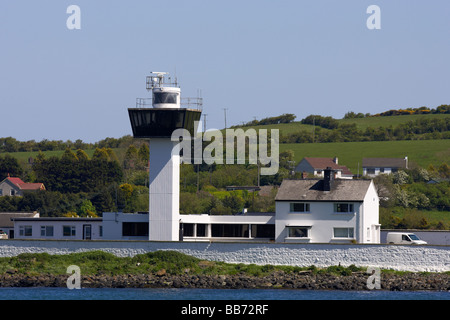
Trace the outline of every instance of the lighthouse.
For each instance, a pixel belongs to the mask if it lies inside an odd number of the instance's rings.
[[[180,161],[179,142],[171,140],[172,133],[177,129],[187,129],[193,137],[197,130],[196,125],[200,119],[202,111],[202,98],[181,98],[181,91],[176,79],[172,79],[167,72],[151,72],[146,79],[146,89],[153,94],[151,98],[137,98],[136,107],[128,109],[132,130],[134,138],[148,139],[150,152],[149,183],[149,241],[179,241],[180,219],[179,213],[180,179]]]

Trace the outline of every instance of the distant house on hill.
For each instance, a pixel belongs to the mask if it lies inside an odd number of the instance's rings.
[[[370,176],[376,176],[382,173],[388,174],[390,173],[394,173],[401,169],[408,169],[408,157],[403,158],[363,158],[362,164],[363,168],[363,175]]]
[[[318,158],[304,157],[300,162],[295,169],[296,172],[307,173],[313,174],[314,176],[323,177],[325,169],[329,168],[333,169],[336,175],[335,179],[336,178],[345,179],[352,179],[353,175],[351,171],[345,166],[338,164],[338,157],[332,158]]]
[[[0,196],[23,196],[24,191],[32,191],[45,190],[45,187],[43,183],[26,183],[19,178],[15,177],[8,177],[1,182],[0,183]]]

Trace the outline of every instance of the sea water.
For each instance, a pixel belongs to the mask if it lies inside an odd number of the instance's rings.
[[[223,300],[234,301],[263,300],[450,300],[450,292],[444,291],[386,291],[382,290],[362,291],[311,290],[259,289],[152,289],[130,288],[85,288],[77,289],[36,287],[38,288],[0,288],[0,300]]]

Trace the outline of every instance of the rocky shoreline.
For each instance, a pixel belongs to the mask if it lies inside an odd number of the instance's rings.
[[[155,274],[125,275],[81,275],[81,288],[194,288],[217,289],[267,289],[271,288],[288,289],[321,290],[369,290],[367,283],[369,275],[362,272],[355,272],[350,275],[343,276],[331,274],[322,274],[305,271],[306,272],[288,273],[278,271],[266,276],[259,277],[244,275],[196,275],[192,274],[170,275],[163,270]],[[437,291],[450,291],[450,275],[446,273],[405,273],[401,274],[391,273],[386,274],[382,273],[380,280],[381,290],[398,291],[430,290]],[[10,272],[0,275],[0,287],[66,287],[69,275],[33,275]]]

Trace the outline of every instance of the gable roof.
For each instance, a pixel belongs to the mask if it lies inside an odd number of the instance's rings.
[[[362,166],[364,167],[375,168],[383,167],[388,168],[407,168],[407,162],[406,158],[363,158],[362,162]]]
[[[339,165],[334,162],[333,158],[323,158],[305,157],[304,160],[308,162],[314,169],[323,170],[329,167],[335,170],[339,170],[342,171],[342,174],[347,175],[352,175],[352,172],[345,166]]]
[[[9,181],[17,186],[19,186],[21,184],[26,183],[19,178],[17,177],[8,177],[3,181],[8,180],[9,180]]]
[[[28,212],[0,212],[0,228],[13,228],[14,226],[14,222],[10,219],[17,218],[34,218],[39,217],[39,213],[35,212],[32,213]]]
[[[7,178],[3,180],[0,184],[3,182],[8,181],[17,187],[21,190],[45,190],[45,187],[43,183],[26,183],[19,178],[17,177],[7,177]]]
[[[371,183],[371,180],[359,180],[337,179],[333,181],[333,186],[331,191],[323,191],[323,186],[324,180],[316,179],[307,179],[303,180],[283,180],[275,199],[277,201],[356,201],[361,202],[363,201]]]

